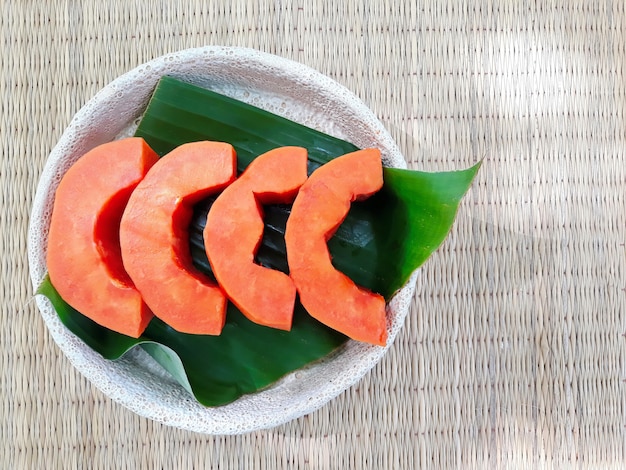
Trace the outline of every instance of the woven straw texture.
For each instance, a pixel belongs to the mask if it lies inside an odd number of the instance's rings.
[[[626,85],[626,10],[623,2],[574,0],[478,2],[448,0],[347,2],[341,1],[188,1],[126,0],[49,2],[0,0],[0,266],[0,468],[236,468],[247,469],[296,468],[623,468],[626,464],[626,189]],[[111,401],[75,371],[53,342],[33,302],[26,256],[26,237],[32,199],[45,160],[71,118],[92,95],[117,76],[146,61],[172,51],[210,44],[251,47],[306,63],[348,87],[376,113],[395,138],[412,169],[445,170],[466,167],[484,158],[482,170],[463,204],[450,237],[423,268],[410,316],[390,352],[361,382],[318,411],[274,429],[236,436],[207,436],[171,428],[140,417]]]

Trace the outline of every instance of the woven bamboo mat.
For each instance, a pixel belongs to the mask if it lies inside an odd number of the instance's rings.
[[[449,0],[346,2],[338,0],[234,2],[230,0],[173,2],[152,0],[62,1],[49,2],[0,0],[0,166],[1,192],[0,243],[2,275],[0,333],[0,468],[321,468],[541,468],[545,467],[620,468],[626,464],[626,248],[626,86],[626,14],[623,2],[578,0],[477,2]],[[336,79],[361,97],[394,135],[412,168],[442,170],[466,167],[484,157],[484,165],[446,242],[424,267],[407,325],[385,359],[360,383],[317,412],[274,429],[233,437],[200,435],[171,428],[136,416],[107,398],[76,372],[52,341],[33,303],[26,256],[26,236],[32,198],[46,157],[75,112],[100,88],[128,69],[164,53],[206,44],[249,46],[300,61]]]

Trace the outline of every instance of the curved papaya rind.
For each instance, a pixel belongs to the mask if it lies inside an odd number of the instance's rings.
[[[287,331],[291,329],[296,293],[296,288],[290,277],[281,272],[255,264],[254,258],[262,238],[264,226],[262,204],[291,203],[307,177],[307,150],[300,147],[279,147],[257,157],[246,169],[240,178],[223,191],[213,204],[208,214],[204,234],[205,250],[216,279],[234,305],[250,320],[259,324]]]
[[[333,267],[327,243],[348,213],[351,202],[373,194],[382,187],[382,164],[379,151],[375,149],[366,149],[339,157],[317,169],[301,188],[295,200],[286,226],[285,237],[290,275],[294,281],[302,304],[309,314],[321,322],[355,340],[382,346],[386,345],[387,333],[385,300],[382,296],[356,285],[353,281]]]
[[[226,143],[202,141],[182,145],[163,157],[151,170],[133,192],[123,216],[120,228],[120,237],[124,266],[148,305],[159,318],[179,332],[194,334],[219,335],[225,323],[226,309],[226,298],[221,288],[193,266],[188,244],[188,227],[193,213],[192,206],[201,199],[220,191],[234,181],[236,174],[236,156],[233,147]]]
[[[137,338],[143,333],[153,315],[123,268],[119,243],[119,226],[123,211],[132,192],[158,158],[157,154],[140,138],[129,138],[103,144],[86,153],[66,172],[56,191],[48,238],[47,265],[50,278],[61,297],[75,309],[102,326],[122,334]]]

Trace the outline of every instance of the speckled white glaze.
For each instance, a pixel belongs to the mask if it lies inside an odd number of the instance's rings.
[[[30,271],[33,288],[37,287],[45,276],[47,236],[54,193],[61,178],[70,165],[91,148],[129,133],[142,113],[159,78],[164,75],[171,75],[250,103],[351,142],[360,147],[378,147],[382,152],[385,165],[404,168],[407,164],[390,135],[370,110],[348,90],[329,78],[299,63],[249,49],[211,46],[181,51],[158,58],[127,73],[106,86],[76,114],[49,157],[39,183],[33,205],[28,244]],[[62,325],[48,300],[41,295],[36,298],[37,304],[53,338],[75,367],[106,395],[138,414],[169,425],[208,434],[235,434],[275,426],[314,411],[355,383],[381,359],[399,331],[409,310],[417,276],[417,272],[388,304],[388,343],[386,347],[377,347],[351,341],[323,361],[290,374],[269,388],[243,397],[226,406],[208,408],[201,405],[151,360],[139,347],[117,361],[106,360],[85,345]]]

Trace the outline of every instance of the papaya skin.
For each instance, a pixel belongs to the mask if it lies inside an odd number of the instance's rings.
[[[148,171],[159,160],[157,154],[140,138],[128,138],[98,146],[85,154],[71,166],[62,179],[56,192],[48,238],[47,265],[50,279],[62,298],[75,309],[102,326],[128,336],[138,338],[144,331],[153,315],[123,267],[119,237],[120,220],[131,193]]]
[[[123,215],[120,227],[120,241],[124,266],[147,304],[157,317],[179,332],[192,334],[219,335],[225,323],[226,309],[226,298],[221,288],[207,276],[201,273],[193,266],[188,241],[188,231],[193,212],[193,205],[205,197],[219,192],[236,179],[236,154],[232,146],[226,143],[203,141],[181,145],[163,157],[154,166],[133,192]]]
[[[294,284],[290,277],[282,272],[258,265],[253,261],[263,235],[263,204],[291,203],[307,177],[307,150],[299,147],[281,147],[269,151],[253,160],[240,177],[220,194],[213,204],[208,214],[204,234],[205,247],[208,259],[217,280],[229,298],[249,320],[262,325],[287,331],[291,329],[296,293]]]
[[[355,340],[382,346],[387,342],[386,316],[386,306],[384,298],[380,295],[358,286],[348,277],[334,268],[327,244],[349,211],[351,202],[368,197],[378,191],[383,185],[381,156],[377,149],[365,149],[338,157],[318,168],[301,188],[295,200],[286,226],[285,237],[290,275],[296,286],[302,304],[309,314],[321,322]]]

